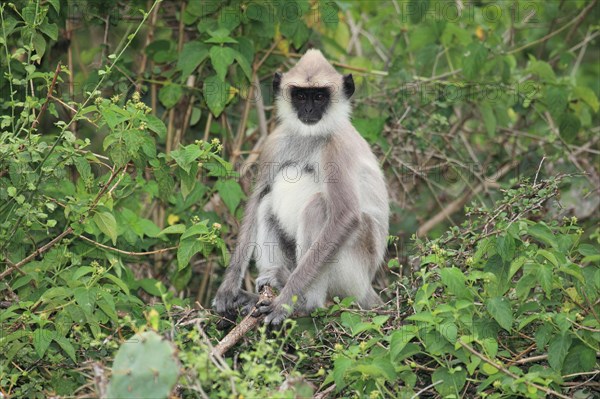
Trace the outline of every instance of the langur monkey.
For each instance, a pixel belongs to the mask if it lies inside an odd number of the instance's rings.
[[[350,99],[355,89],[352,75],[340,75],[317,49],[307,51],[294,67],[284,74],[276,73],[273,82],[279,124],[266,141],[260,155],[258,181],[247,203],[237,245],[222,283],[213,301],[217,313],[233,321],[240,307],[244,315],[256,305],[258,313],[265,314],[265,323],[274,326],[282,324],[292,309],[305,313],[325,305],[327,298],[353,296],[362,308],[371,308],[382,302],[370,283],[384,258],[388,232],[389,203],[385,181],[377,160],[367,143],[352,125],[350,119]],[[257,292],[266,284],[280,291],[273,301],[257,302],[258,296],[240,288],[251,257],[259,270],[256,282]]]

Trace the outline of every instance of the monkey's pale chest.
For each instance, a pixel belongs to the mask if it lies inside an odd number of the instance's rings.
[[[281,170],[277,175],[273,183],[271,192],[272,210],[285,232],[292,237],[296,237],[302,214],[307,204],[311,201],[315,194],[322,191],[322,187],[318,178],[314,171],[310,171],[305,168],[288,167]]]

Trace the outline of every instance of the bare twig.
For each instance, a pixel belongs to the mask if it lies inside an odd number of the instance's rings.
[[[35,120],[32,124],[32,129],[35,129],[38,125],[42,116],[45,112],[48,106],[51,97],[59,74],[61,70],[61,65],[60,61],[59,61],[55,70],[55,73],[52,80],[44,103],[40,111]]]
[[[314,395],[314,399],[323,399],[329,396],[329,394],[333,392],[335,390],[336,386],[336,384],[334,383],[324,390]]]
[[[85,236],[81,235],[78,237],[92,244],[101,248],[126,255],[135,256],[145,256],[158,254],[166,252],[177,249],[177,246],[170,247],[152,251],[140,252],[136,252],[121,250],[117,248],[111,247],[95,241]]]
[[[253,329],[264,319],[264,315],[257,317],[252,316],[253,312],[256,308],[255,308],[234,328],[212,349],[211,354],[214,357],[221,357],[243,337],[247,333]],[[270,286],[266,285],[261,292],[259,301],[270,300],[275,299],[275,294]]]

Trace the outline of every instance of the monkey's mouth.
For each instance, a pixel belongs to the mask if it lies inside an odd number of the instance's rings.
[[[308,125],[313,125],[319,122],[320,119],[316,118],[301,118],[300,121],[305,124]]]

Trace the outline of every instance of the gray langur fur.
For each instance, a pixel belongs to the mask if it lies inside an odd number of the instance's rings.
[[[255,260],[259,273],[256,283],[257,291],[266,283],[279,290],[278,298],[270,302],[257,304],[258,312],[266,314],[265,324],[280,325],[293,309],[308,312],[325,304],[327,298],[354,296],[361,307],[370,308],[382,302],[370,283],[384,258],[387,243],[389,209],[387,189],[379,163],[367,143],[350,123],[351,106],[349,98],[354,92],[353,75],[340,75],[318,50],[309,50],[286,74],[276,74],[273,84],[275,92],[279,125],[269,136],[262,150],[259,161],[260,176],[247,204],[235,251],[213,304],[219,314],[234,320],[239,308],[246,314],[256,303],[257,295],[240,289],[251,257]]]

